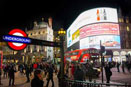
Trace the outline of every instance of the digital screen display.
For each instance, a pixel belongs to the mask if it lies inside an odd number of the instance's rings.
[[[76,42],[78,42],[80,43],[79,46],[80,49],[86,48],[90,48],[91,47],[99,49],[100,47],[100,39],[101,41],[103,46],[104,46],[108,49],[120,49],[120,36],[118,20],[117,9],[113,8],[103,7],[99,8],[95,8],[90,10],[88,10],[80,14],[72,24],[67,30],[67,48],[69,48],[73,46]]]
[[[97,36],[90,36],[80,40],[80,49],[89,48],[95,48],[100,49],[100,41],[101,39],[101,43],[104,47],[105,46],[106,49],[120,49],[120,36],[116,35],[101,35]]]
[[[80,29],[80,39],[84,38],[88,36],[102,35],[119,35],[120,34],[119,31],[119,25],[118,24],[108,23],[100,23],[98,24],[94,24],[85,26]]]
[[[120,49],[120,37],[119,26],[118,24],[108,23],[100,23],[98,24],[94,24],[85,26],[80,29],[80,49],[87,48],[95,48],[100,49],[100,42],[101,40],[101,44],[104,46],[105,46],[106,49]]]

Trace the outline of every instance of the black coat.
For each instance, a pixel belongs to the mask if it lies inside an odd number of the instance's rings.
[[[110,77],[112,75],[111,68],[112,67],[106,66],[105,69],[105,73],[107,77]]]
[[[15,71],[12,67],[10,70],[9,68],[9,77],[12,78],[15,76],[16,69]]]
[[[74,79],[77,80],[83,81],[84,79],[84,71],[80,69],[77,69],[74,74]]]
[[[31,87],[43,87],[44,86],[44,82],[37,77],[35,77],[31,82]]]
[[[53,78],[53,68],[51,66],[48,70],[48,78]]]

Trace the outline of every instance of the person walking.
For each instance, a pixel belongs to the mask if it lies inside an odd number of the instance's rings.
[[[7,78],[8,76],[8,65],[6,65],[3,70],[4,72],[4,78]]]
[[[31,87],[43,87],[44,86],[44,82],[41,74],[41,70],[35,70],[34,73],[34,77],[31,82]]]
[[[53,69],[52,64],[50,64],[48,69],[47,72],[48,72],[47,77],[47,82],[46,87],[48,87],[48,85],[51,79],[52,83],[52,87],[54,87],[53,74]]]
[[[14,86],[15,74],[16,70],[15,70],[13,65],[11,65],[9,71],[9,86],[12,86],[10,85]],[[12,81],[12,85],[11,83]]]
[[[123,60],[122,64],[121,68],[122,68],[123,73],[125,73],[125,62]]]
[[[27,80],[26,82],[28,82],[26,83],[30,82],[30,76],[29,78],[30,74],[29,76],[30,72],[30,70],[29,65],[25,65],[25,72]]]
[[[117,67],[117,71],[120,72],[119,65],[120,67],[120,63],[118,61],[116,65]]]
[[[104,66],[105,70],[105,73],[107,81],[106,83],[110,83],[110,78],[112,75],[111,68],[110,64],[105,64],[105,68]]]
[[[89,79],[90,82],[92,82],[93,74],[94,72],[93,67],[91,63],[87,63],[87,75]]]
[[[74,74],[74,80],[84,81],[84,77],[85,77],[84,71],[79,67],[81,66],[77,66],[75,71]]]

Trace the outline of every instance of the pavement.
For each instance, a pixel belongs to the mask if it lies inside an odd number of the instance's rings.
[[[26,83],[26,76],[21,74],[20,72],[16,72],[15,75],[15,86],[9,86],[9,79],[7,78],[3,78],[2,76],[2,82],[1,80],[2,84],[1,86],[0,84],[0,87],[31,87],[31,83],[29,82],[30,83]],[[54,73],[54,83],[55,87],[58,87],[58,84],[57,77]],[[47,82],[46,77],[43,79],[44,83],[44,87],[45,87]],[[52,84],[50,80],[49,85],[48,87],[52,87]],[[31,76],[30,79],[31,81],[33,78],[33,76]]]
[[[121,67],[119,68],[120,69],[120,72],[117,71],[117,68],[113,68],[111,70],[112,71],[111,82],[116,82],[116,83],[123,83],[123,84],[126,84],[126,83],[131,85],[131,72],[128,72],[128,70],[125,68],[125,73],[123,73]],[[104,72],[104,81],[106,81],[106,77]],[[100,78],[98,78],[98,80],[101,80],[102,78],[100,74]],[[104,71],[105,72],[105,71]]]
[[[109,83],[114,83],[114,84],[118,83],[121,84],[125,84],[126,83],[131,84],[131,73],[129,73],[126,69],[126,73],[123,73],[121,69],[119,70],[122,72],[117,72],[117,69],[115,68],[113,68],[111,69],[113,74],[112,74],[111,78],[111,82]],[[31,87],[30,84],[31,83],[26,83],[26,76],[20,73],[21,72],[16,72],[15,75],[15,86],[11,86],[14,87]],[[10,87],[8,86],[9,84],[9,79],[7,78],[3,78],[2,76],[2,84],[4,85],[0,85],[0,87]],[[58,81],[57,76],[58,75],[54,74],[54,81],[55,87],[58,87]],[[97,80],[95,81],[101,83],[101,74],[100,77],[96,79],[94,79],[92,80]],[[43,80],[44,82],[44,86],[46,86],[47,81],[46,80],[46,76]],[[104,76],[104,83],[106,83],[105,73]],[[52,86],[51,82],[50,82],[48,87],[51,87]],[[30,78],[32,81],[33,76],[31,76]]]

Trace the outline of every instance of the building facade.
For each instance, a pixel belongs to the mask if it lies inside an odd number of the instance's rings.
[[[98,18],[97,20],[99,19],[99,17],[106,17],[104,16],[100,16],[102,9],[98,10],[100,8],[88,10],[79,15],[69,28],[67,31],[67,35],[68,35],[67,39],[68,51],[74,50],[77,49],[81,49],[93,47],[96,48],[97,45],[97,49],[101,49],[98,47],[100,47],[99,42],[96,41],[99,41],[99,38],[97,37],[97,33],[100,32],[100,29],[105,29],[106,29],[106,28],[103,28],[102,25],[98,26],[102,28],[99,28],[95,27],[95,26],[100,24],[101,23],[105,22],[106,24],[106,21],[97,21],[95,20],[95,23],[93,20],[94,18]],[[116,44],[116,49],[115,46],[108,46],[107,45],[106,50],[111,50],[113,53],[113,60],[116,61],[122,62],[123,61],[128,61],[128,57],[127,59],[126,55],[131,55],[131,18],[130,16],[126,16],[122,14],[122,10],[120,9],[116,9],[115,7],[116,11],[114,12],[116,16],[115,16],[112,14],[109,14],[113,12],[113,10],[109,11],[106,11],[106,14],[108,14],[108,19],[111,18],[111,20],[108,20],[107,23],[110,24],[117,24],[117,30],[119,31],[118,35],[116,35],[116,37],[110,39],[109,41],[113,41],[113,39],[114,39],[118,36],[120,36],[119,43],[119,49]],[[109,34],[107,38],[103,37],[102,36],[103,41],[107,41],[105,40],[108,39],[109,35],[113,35],[111,34]],[[108,60],[109,58],[109,61],[111,56],[108,56],[104,59],[108,61]],[[95,37],[96,34],[96,38],[94,38],[93,38],[93,34],[91,37],[92,32],[94,35],[94,37]],[[117,18],[113,18],[112,15],[113,15],[115,17]],[[94,32],[93,32],[90,31],[94,29]],[[83,29],[84,32],[80,33]],[[105,15],[105,13],[103,13],[101,14]],[[84,33],[86,32],[91,32],[89,33]],[[116,40],[118,43],[118,38]],[[108,29],[110,29],[108,26],[107,29]],[[92,16],[92,20],[90,20],[91,18]],[[89,13],[90,14],[88,14],[85,13]],[[113,20],[116,19],[116,21]],[[96,25],[93,24],[97,23],[96,24]],[[98,30],[99,29],[99,31],[95,31]],[[81,38],[83,39],[81,40],[80,40]],[[83,46],[83,48],[80,47]],[[85,15],[83,14],[87,14],[86,15]],[[83,18],[86,17],[88,18]],[[74,34],[74,39],[73,37]],[[96,15],[97,17],[95,17]],[[112,26],[114,25],[110,25]],[[106,30],[105,32],[107,32]],[[83,38],[81,37],[85,37]],[[86,21],[87,20],[89,21]],[[99,34],[98,35],[99,37]]]
[[[27,63],[27,61],[30,62],[28,61],[33,62],[41,62],[39,61],[44,60],[51,61],[53,58],[53,52],[54,54],[53,49],[53,47],[44,46],[36,45],[28,45],[24,50],[22,54],[23,54],[23,61]],[[42,22],[36,23],[38,22],[34,22],[34,26],[32,30],[30,30],[26,31],[27,34],[29,38],[44,40],[49,41],[53,41],[53,35],[52,22],[52,18],[49,18],[48,20],[48,24],[46,21],[45,23],[42,17]]]
[[[120,9],[118,9],[118,19],[120,31],[120,35],[121,45],[121,49],[117,50],[113,50],[113,60],[116,61],[120,62],[125,61],[131,61],[131,57],[127,58],[126,55],[131,55],[131,17],[129,16],[122,15],[122,10]]]

